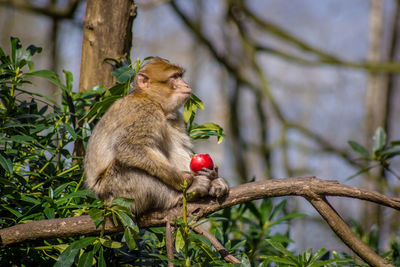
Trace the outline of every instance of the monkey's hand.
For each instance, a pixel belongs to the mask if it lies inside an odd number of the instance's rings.
[[[198,175],[206,176],[207,177],[211,180],[214,180],[218,178],[218,168],[216,165],[213,170],[207,169],[208,168],[203,168],[202,171],[197,172]]]
[[[229,189],[229,187],[225,180],[222,178],[217,178],[211,181],[211,183],[209,193],[209,195],[215,197],[219,198],[224,196],[228,193]]]
[[[206,176],[201,175],[197,175],[193,177],[193,181],[189,188],[188,188],[187,192],[189,196],[189,200],[193,201],[194,200],[198,199],[205,196],[209,194],[210,187],[211,183],[210,179]]]

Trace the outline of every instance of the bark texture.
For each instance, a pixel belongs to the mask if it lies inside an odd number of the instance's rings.
[[[250,201],[269,197],[292,196],[301,196],[308,200],[321,215],[338,237],[363,260],[371,266],[394,266],[382,258],[358,238],[328,202],[325,196],[335,196],[355,198],[372,202],[395,209],[400,211],[400,199],[383,195],[376,192],[340,184],[336,181],[323,180],[313,177],[292,177],[245,184],[231,188],[228,195],[223,199],[217,200],[213,198],[207,198],[200,201],[188,204],[188,215],[197,219],[203,218],[221,209]],[[38,221],[17,225],[4,229],[0,229],[1,247],[30,240],[43,239],[81,235],[96,235],[100,233],[100,229],[96,229],[89,215],[84,216]],[[168,210],[149,213],[135,219],[140,228],[162,226],[176,218],[181,217],[183,207],[176,207]],[[122,231],[121,227],[115,227],[109,218],[106,225],[106,233]]]
[[[132,42],[132,27],[133,21],[136,16],[136,7],[133,0],[87,0],[86,14],[84,24],[80,78],[80,82],[79,89],[81,92],[92,88],[97,85],[103,85],[107,88],[111,87],[115,82],[112,75],[112,67],[103,60],[107,58],[117,58],[129,56]]]

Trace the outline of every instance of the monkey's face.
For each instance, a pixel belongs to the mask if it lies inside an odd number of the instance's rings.
[[[174,73],[173,75],[169,77],[168,81],[169,95],[169,102],[171,106],[171,108],[175,110],[182,106],[190,96],[191,94],[191,89],[187,83],[183,80],[182,74],[178,73]],[[172,106],[176,106],[175,108]]]
[[[180,108],[191,95],[191,89],[187,83],[183,79],[184,70],[180,67],[170,63],[167,61],[159,58],[155,58],[145,65],[137,75],[136,82],[136,86],[144,91],[162,105],[165,112],[173,112]]]

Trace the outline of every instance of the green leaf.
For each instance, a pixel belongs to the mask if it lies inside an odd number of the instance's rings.
[[[94,119],[96,114],[102,115],[114,102],[120,98],[120,96],[113,96],[107,98],[102,101],[96,102],[90,110],[84,117],[85,119],[86,117],[89,121],[90,122]]]
[[[25,74],[25,76],[35,76],[44,78],[49,81],[56,85],[64,90],[66,90],[67,89],[65,85],[61,83],[59,78],[57,74],[55,72],[47,70],[40,70],[38,71],[37,71]]]
[[[117,84],[109,89],[105,94],[106,97],[113,96],[117,96],[122,97],[124,96],[125,88],[124,84]]]
[[[71,136],[74,139],[72,140],[76,140],[77,139],[77,135],[74,129],[70,124],[66,123],[64,123],[64,126],[67,131]]]
[[[272,211],[269,217],[269,220],[273,220],[276,216],[282,212],[283,212],[284,207],[286,206],[287,200],[284,200],[280,202],[280,203],[273,207]]]
[[[124,232],[124,235],[126,243],[129,249],[130,250],[134,250],[136,247],[136,243],[130,228],[126,228]]]
[[[29,197],[24,194],[21,195],[21,200],[23,201],[37,205],[41,203],[41,201],[40,200]]]
[[[216,136],[218,139],[218,143],[222,142],[222,141],[225,136],[223,129],[218,125],[213,123],[205,123],[205,124],[192,126],[192,127],[189,132],[189,136],[193,139],[207,139],[211,136]]]
[[[12,213],[12,214],[18,218],[20,218],[22,216],[21,212],[18,211],[11,208],[6,205],[1,205],[3,209],[5,209]]]
[[[139,231],[138,227],[131,217],[124,212],[117,212],[117,214],[122,223],[124,227],[128,227],[137,232]]]
[[[99,239],[102,245],[109,248],[116,249],[123,247],[121,246],[123,245],[119,242],[108,239],[102,238]]]
[[[88,212],[92,220],[96,220],[101,219],[99,218],[103,215],[103,211],[99,209],[95,208],[93,208],[88,211],[90,212]]]
[[[7,171],[11,176],[13,173],[13,165],[10,159],[9,158],[5,158],[0,152],[0,164],[6,172]]]
[[[102,210],[95,208],[93,208],[88,211],[90,212],[88,212],[95,225],[96,228],[98,228],[104,221],[103,217],[102,219],[103,212]]]
[[[30,45],[25,51],[25,52],[22,58],[28,61],[30,61],[32,57],[35,53],[40,53],[42,52],[42,48],[41,47],[37,47],[33,45]]]
[[[92,266],[92,264],[94,260],[94,253],[92,249],[91,251],[83,253],[79,258],[78,267],[87,267]]]
[[[396,141],[392,141],[390,144],[393,146],[400,146],[400,140],[394,140]]]
[[[375,154],[384,148],[386,144],[387,140],[387,136],[383,128],[382,127],[378,127],[378,128],[375,132],[374,136],[373,137],[373,153]]]
[[[97,237],[88,237],[75,241],[68,246],[68,248],[63,251],[60,255],[54,267],[68,267],[72,265],[76,256],[79,252],[79,250],[88,246],[92,244],[97,240]]]
[[[377,166],[370,166],[365,168],[364,168],[359,171],[356,173],[350,176],[345,179],[347,181],[353,179],[353,178],[358,176],[363,173],[367,172],[371,169]]]
[[[15,142],[23,144],[28,144],[28,145],[35,141],[35,138],[32,137],[27,135],[13,135],[15,136],[11,136],[10,139]]]
[[[22,89],[21,88],[17,88],[18,91],[23,92],[29,95],[38,96],[42,98],[43,98],[50,103],[55,104],[53,105],[58,106],[57,102],[55,100],[48,97],[42,94],[34,92],[30,92]],[[54,114],[50,114],[49,116],[53,115],[54,117]],[[26,75],[28,75],[27,73]]]
[[[199,109],[204,110],[204,105],[201,99],[196,96],[195,94],[191,94],[190,99],[189,99],[193,104],[194,105],[199,108]]]
[[[272,245],[273,247],[286,256],[289,257],[292,261],[296,262],[297,260],[297,259],[293,254],[293,253],[288,250],[284,247],[283,248],[282,244],[274,240],[270,239],[266,239],[266,241]]]
[[[270,227],[274,225],[279,224],[284,221],[286,221],[297,218],[308,216],[308,214],[304,213],[292,213],[294,214],[290,214],[286,216],[284,216],[282,217],[270,224]]]
[[[184,106],[184,111],[183,115],[185,123],[188,123],[192,116],[193,112],[193,106],[189,104],[188,103],[187,101]]]
[[[323,248],[322,248],[316,252],[311,258],[309,262],[314,262],[316,261],[321,257],[327,253],[327,250]]]
[[[64,70],[63,72],[65,76],[66,84],[66,91],[70,94],[72,93],[73,83],[73,77],[72,72],[68,71],[66,71]]]
[[[259,257],[266,260],[269,262],[277,263],[288,264],[290,266],[301,266],[297,264],[297,261],[292,260],[277,256],[265,256],[263,255]]]
[[[354,141],[350,141],[352,140],[348,141],[348,143],[352,149],[366,158],[370,158],[370,154],[367,150],[367,149],[363,147],[363,146],[358,143]]]
[[[58,196],[69,186],[76,184],[76,182],[68,182],[66,183],[65,183],[59,186],[55,189],[54,188],[54,192],[55,196]]]
[[[55,213],[54,208],[48,208],[48,207],[44,209],[43,212],[45,214],[48,219],[54,219],[55,217]]]
[[[59,257],[57,262],[54,265],[54,267],[67,267],[72,266],[73,263],[75,258],[79,252],[79,249],[74,249],[70,246],[62,252]]]
[[[385,158],[386,159],[390,159],[396,156],[400,155],[400,150],[393,150],[389,151],[385,151],[380,154],[380,156]]]
[[[134,70],[128,66],[122,66],[122,67],[115,69],[112,73],[112,75],[116,77],[116,79],[117,83],[122,84],[126,83],[131,77],[135,75],[135,70]]]
[[[115,199],[114,200],[113,198],[112,203],[123,207],[129,209],[131,205],[134,200],[132,199],[121,197]]]
[[[331,263],[346,262],[352,261],[352,259],[328,259],[330,260],[319,261],[317,262],[312,264],[312,267],[319,267],[326,266]],[[341,264],[340,266],[342,266]]]
[[[21,47],[20,40],[18,38],[12,37],[11,38],[11,59],[13,64],[16,65],[17,65],[19,61],[19,57],[18,56],[20,55]]]
[[[182,233],[182,229],[180,229],[176,232],[175,243],[175,248],[178,253],[180,253],[183,248],[185,243],[183,237]]]
[[[103,247],[100,247],[98,261],[98,267],[107,267],[107,265],[104,258],[104,252]]]
[[[74,249],[81,249],[86,247],[94,243],[98,238],[96,237],[87,237],[73,242],[70,246]]]

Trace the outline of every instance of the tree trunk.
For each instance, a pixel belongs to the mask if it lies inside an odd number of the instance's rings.
[[[375,130],[380,126],[385,127],[387,111],[387,75],[380,73],[370,73],[366,99],[366,110],[365,125],[367,141],[370,147],[371,145],[371,138],[373,135]],[[369,62],[380,63],[382,60],[382,46],[383,8],[383,0],[371,0],[370,14],[369,18],[370,22],[369,29],[370,27],[370,34],[369,38],[370,44],[368,59]]]
[[[132,44],[132,27],[133,21],[136,16],[136,7],[133,0],[87,0],[86,13],[84,23],[80,76],[79,91],[82,92],[92,88],[97,85],[103,85],[109,89],[115,82],[112,73],[112,67],[103,61],[107,58],[112,58],[117,59],[125,56],[129,57]],[[84,156],[84,148],[82,142],[79,140],[75,142],[74,153],[77,156]]]
[[[87,0],[86,14],[84,23],[81,64],[79,91],[83,91],[87,90],[97,85],[103,85],[107,88],[111,87],[115,81],[113,79],[111,66],[103,61],[107,58],[117,58],[129,56],[132,43],[132,27],[133,21],[136,16],[136,7],[133,0]]]
[[[386,74],[378,73],[370,73],[366,95],[365,119],[364,120],[365,135],[367,147],[372,148],[372,137],[375,131],[379,127],[385,127],[387,114],[388,88],[388,78]],[[370,0],[369,29],[369,38],[370,46],[368,56],[368,62],[379,63],[383,61],[382,52],[382,40],[383,36],[382,32],[383,24],[383,0]],[[374,224],[379,226],[381,223],[380,219],[382,215],[382,208],[379,206],[375,206],[366,204],[363,208],[363,227],[367,230]],[[366,180],[364,180],[363,187],[380,192],[382,192],[384,187],[382,178],[384,174],[382,168],[374,168],[369,172]]]

